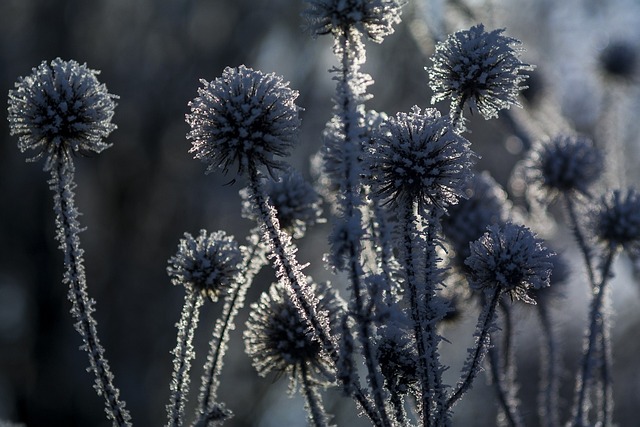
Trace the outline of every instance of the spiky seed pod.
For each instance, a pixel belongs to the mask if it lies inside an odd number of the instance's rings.
[[[482,23],[467,30],[460,31],[448,36],[446,40],[437,44],[435,52],[432,58],[433,66],[427,69],[429,76],[429,85],[433,92],[432,103],[450,99],[452,111],[456,117],[461,116],[463,107],[467,103],[476,108],[485,119],[495,118],[500,110],[507,109],[512,105],[519,106],[518,95],[527,76],[524,72],[532,70],[531,66],[522,62],[519,58],[521,50],[519,40],[502,35],[504,28],[486,32]]]
[[[167,271],[172,283],[176,285],[183,285],[189,290],[200,293],[203,297],[207,297],[212,301],[216,301],[220,295],[234,284],[242,270],[242,255],[237,242],[223,231],[218,231],[210,234],[204,229],[195,237],[188,233],[184,233],[184,238],[180,240],[177,253],[169,259]]]
[[[307,227],[323,222],[321,205],[322,198],[310,183],[306,181],[299,173],[293,170],[289,170],[285,173],[264,183],[264,189],[276,213],[280,227],[295,238],[300,238],[305,234]],[[247,189],[243,189],[240,194],[243,200],[242,215],[248,219],[257,220],[252,200]]]
[[[287,156],[297,137],[300,121],[299,114],[300,108],[294,103],[299,93],[291,88],[278,76],[240,66],[236,68],[227,67],[223,72],[222,76],[210,82],[201,79],[202,87],[198,89],[198,96],[189,103],[191,113],[186,115],[186,121],[192,129],[187,135],[192,144],[191,153],[207,164],[207,174],[220,166],[226,174],[233,164],[237,164],[237,174],[242,175],[250,164],[266,167],[271,174],[274,169],[282,169],[284,164],[275,157]]]
[[[463,186],[472,174],[470,170],[474,154],[470,149],[470,143],[465,138],[454,132],[448,117],[442,117],[436,109],[427,109],[423,111],[415,105],[409,113],[399,113],[394,117],[390,117],[377,134],[368,161],[369,172],[367,182],[371,186],[374,196],[382,199],[384,203],[394,207],[416,203],[421,210],[436,209],[443,213],[447,206],[456,203],[463,195]]]
[[[311,372],[323,374],[330,372],[332,361],[328,354],[324,351],[320,342],[300,315],[299,311],[293,303],[286,287],[279,282],[273,284],[267,292],[263,293],[259,301],[251,305],[251,312],[244,335],[247,353],[253,361],[254,366],[260,375],[265,376],[271,372],[288,375],[294,383],[297,379],[303,364]],[[328,284],[312,284],[312,289],[319,297],[317,310],[326,312],[331,326],[337,328],[343,309],[342,302]]]
[[[548,286],[553,265],[550,258],[554,255],[527,227],[509,222],[503,226],[497,225],[490,226],[482,237],[470,244],[471,254],[465,262],[470,270],[470,286],[477,290],[492,290],[497,288],[501,293],[508,293],[511,297],[535,304],[535,302],[528,294],[528,289],[538,289]]]
[[[117,126],[111,122],[114,112],[116,96],[108,93],[106,86],[97,80],[98,71],[90,69],[72,60],[68,61],[57,58],[49,63],[45,61],[32,70],[32,74],[21,78],[15,84],[15,89],[9,91],[8,119],[11,134],[19,137],[18,147],[22,152],[33,150],[38,153],[28,160],[34,161],[46,157],[45,170],[49,170],[54,162],[61,158],[68,158],[71,154],[91,152],[98,153],[111,146],[103,141]]]
[[[611,250],[621,248],[627,251],[630,256],[637,259],[640,255],[640,194],[635,189],[631,188],[626,191],[616,190],[602,197],[600,207],[592,215],[592,228],[597,239],[602,243],[608,246]]]
[[[548,203],[560,195],[574,196],[579,195],[589,196],[590,187],[602,176],[604,169],[603,153],[593,143],[589,138],[578,136],[559,135],[549,140],[536,143],[523,163],[525,179],[528,184],[528,190],[533,197],[539,201]]]
[[[337,36],[344,34],[351,28],[356,28],[374,42],[381,43],[386,36],[394,32],[393,25],[398,24],[400,20],[401,8],[406,2],[395,0],[307,0],[308,8],[303,12],[303,16],[306,20],[308,28],[314,36],[332,33]]]

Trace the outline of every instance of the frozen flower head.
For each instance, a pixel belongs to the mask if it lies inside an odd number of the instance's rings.
[[[385,385],[391,392],[403,395],[415,390],[419,387],[419,378],[417,369],[418,363],[418,357],[415,344],[411,334],[405,329],[400,327],[390,322],[378,330],[378,340],[376,348],[376,355],[385,381]]]
[[[628,81],[630,82],[636,79],[639,62],[639,55],[638,48],[628,41],[619,40],[621,41],[615,41],[607,45],[601,52],[599,56],[599,63],[602,74],[606,78],[623,82]]]
[[[537,143],[529,153],[523,164],[524,168],[525,179],[529,185],[529,189],[535,197],[543,201],[549,201],[560,195],[589,195],[589,187],[602,176],[604,169],[603,153],[595,146],[591,140],[585,137],[560,135],[548,141]]]
[[[620,190],[616,190],[602,197],[600,209],[593,214],[593,231],[598,240],[608,246],[611,251],[620,248],[625,249],[632,257],[637,258],[640,254],[640,194],[634,189],[629,189],[625,192]]]
[[[189,233],[184,233],[184,238],[180,240],[177,253],[169,259],[167,271],[172,283],[176,285],[182,285],[192,291],[197,292],[215,302],[220,295],[228,289],[237,281],[242,270],[242,255],[237,242],[223,231],[218,231],[210,234],[205,230],[201,230],[199,235],[195,238]]]
[[[317,36],[331,33],[337,36],[344,35],[352,28],[356,28],[376,43],[381,43],[384,37],[394,32],[393,25],[398,24],[400,20],[401,8],[405,1],[401,0],[306,0],[308,7],[302,14],[307,20],[310,31]]]
[[[283,165],[276,157],[287,156],[297,136],[300,123],[299,114],[300,108],[294,103],[299,93],[291,89],[279,76],[264,73],[241,66],[237,68],[227,67],[223,72],[222,76],[210,82],[201,79],[202,87],[198,89],[199,96],[190,102],[191,114],[186,114],[186,121],[192,129],[186,137],[192,141],[191,153],[208,165],[207,174],[219,166],[226,173],[233,164],[237,165],[238,174],[242,174],[251,166],[264,166],[271,172],[275,169],[280,169]]]
[[[305,180],[297,171],[289,170],[275,179],[271,179],[266,182],[264,188],[269,198],[271,205],[275,208],[280,227],[289,233],[295,238],[301,238],[308,227],[318,223],[323,222],[321,205],[322,199],[311,184]],[[242,189],[241,194],[243,199],[242,216],[256,221],[255,204],[251,199],[249,191]]]
[[[507,198],[507,194],[500,186],[488,173],[484,172],[480,174],[475,174],[471,180],[466,183],[464,190],[465,197],[456,204],[448,208],[448,214],[442,218],[442,226],[443,234],[454,250],[456,264],[462,266],[463,262],[470,254],[469,243],[479,238],[486,230],[487,226],[506,222],[511,205]]]
[[[553,266],[551,260],[553,253],[544,246],[544,242],[536,237],[527,227],[509,222],[503,226],[495,225],[488,227],[484,235],[470,244],[471,254],[465,262],[469,268],[471,288],[477,290],[496,290],[500,292],[507,293],[513,298],[520,299],[529,303],[536,303],[527,293],[529,289],[538,289],[549,286],[550,277]]]
[[[251,305],[251,311],[244,334],[246,350],[260,376],[265,376],[271,372],[289,375],[292,381],[296,380],[301,368],[323,374],[329,372],[331,360],[328,354],[324,351],[320,342],[314,335],[292,301],[288,289],[280,282],[272,284],[268,292],[263,293],[258,302]],[[332,327],[337,327],[342,309],[341,301],[329,285],[324,283],[318,285],[312,284],[312,289],[319,298],[318,311],[325,311]]]
[[[20,78],[15,84],[15,89],[9,91],[8,110],[8,118],[11,134],[19,137],[18,147],[21,151],[34,150],[38,153],[29,160],[37,160],[46,156],[45,170],[50,169],[53,163],[62,158],[66,158],[75,153],[100,152],[111,146],[103,141],[116,127],[111,121],[114,113],[116,96],[108,93],[106,86],[97,80],[98,71],[90,69],[74,61],[64,61],[58,58],[49,63],[43,62],[28,76]]]
[[[521,50],[519,41],[503,35],[504,28],[486,32],[483,25],[479,24],[467,30],[457,32],[438,44],[432,58],[433,66],[427,69],[430,81],[429,85],[433,91],[432,103],[451,99],[451,110],[455,117],[460,117],[463,107],[467,103],[476,108],[485,119],[496,117],[500,110],[507,109],[512,105],[518,105],[518,95],[527,76],[522,72],[532,70],[531,66],[520,61],[519,56]]]
[[[427,109],[423,111],[416,106],[408,113],[399,113],[394,117],[390,117],[377,134],[368,160],[370,170],[367,178],[374,194],[393,207],[410,205],[416,202],[420,209],[435,208],[442,212],[448,205],[455,204],[461,196],[465,182],[471,175],[470,168],[473,155],[468,141],[453,130],[448,117],[442,117],[436,109]]]

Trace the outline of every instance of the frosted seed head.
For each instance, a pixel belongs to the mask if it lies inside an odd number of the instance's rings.
[[[323,349],[322,345],[301,315],[292,301],[288,290],[281,282],[272,284],[268,292],[263,293],[258,302],[251,305],[251,311],[244,334],[246,351],[259,374],[265,376],[271,372],[288,375],[292,381],[297,381],[300,368],[304,365],[314,372],[329,372],[332,364],[330,357]],[[317,284],[311,283],[311,289],[318,297],[317,311],[324,311],[327,315],[331,327],[337,327],[343,310],[343,303],[327,283]]]
[[[587,137],[560,135],[548,141],[536,143],[523,163],[525,180],[528,184],[528,190],[533,197],[544,204],[550,202],[559,195],[582,195],[589,196],[589,191],[592,185],[602,176],[604,169],[603,153]]]
[[[15,89],[9,91],[8,108],[8,118],[11,134],[19,137],[18,147],[23,152],[30,150],[37,151],[36,155],[28,159],[34,161],[46,157],[45,170],[49,170],[55,161],[61,158],[69,158],[71,154],[92,152],[99,153],[111,145],[102,141],[117,127],[111,122],[114,112],[116,96],[108,93],[106,86],[97,80],[98,71],[90,69],[74,61],[67,61],[57,58],[49,63],[43,62],[26,77],[21,77],[15,84]]]
[[[471,254],[465,262],[469,268],[470,278],[470,286],[476,290],[488,290],[495,289],[507,293],[513,298],[536,304],[528,294],[528,289],[538,289],[548,286],[553,265],[550,258],[554,255],[527,227],[509,222],[503,226],[495,225],[488,227],[484,235],[470,244]]]
[[[469,243],[483,235],[488,225],[501,224],[507,221],[511,205],[507,198],[507,194],[500,186],[488,173],[484,172],[473,176],[464,186],[464,197],[459,200],[457,204],[448,207],[448,214],[442,218],[442,230],[446,240],[451,246],[454,252],[454,261],[457,266],[464,268],[464,261],[470,254]]]
[[[592,216],[593,229],[596,237],[600,242],[606,245],[612,250],[619,248],[625,249],[632,257],[637,258],[640,254],[640,194],[634,189],[629,189],[626,191],[616,190],[602,197],[599,209],[594,212]]]
[[[192,129],[187,135],[192,144],[190,153],[207,164],[207,174],[219,167],[226,173],[236,164],[238,174],[243,174],[251,164],[266,167],[270,173],[277,169],[281,169],[285,166],[277,157],[287,156],[297,137],[300,121],[299,114],[300,108],[294,103],[299,93],[291,89],[279,76],[264,73],[241,66],[237,68],[227,67],[223,72],[222,76],[210,82],[202,80],[203,87],[198,89],[198,96],[189,103],[191,113],[186,115],[186,121]]]
[[[457,32],[438,44],[432,58],[433,66],[427,69],[429,76],[429,85],[433,92],[432,103],[450,99],[452,112],[461,115],[464,104],[468,103],[476,108],[486,120],[497,116],[499,111],[514,105],[519,106],[518,95],[527,76],[524,72],[532,70],[531,66],[520,61],[519,56],[521,49],[519,40],[502,35],[504,28],[486,32],[482,23],[467,30]]]
[[[199,235],[195,237],[188,233],[184,233],[184,238],[180,240],[177,253],[168,260],[167,272],[173,285],[184,285],[188,290],[201,293],[203,297],[208,297],[211,301],[215,301],[235,283],[239,280],[242,272],[243,258],[239,246],[232,236],[228,236],[225,232],[220,231],[209,234],[206,230],[201,230]]]
[[[470,142],[454,131],[448,117],[442,117],[436,109],[421,110],[417,105],[408,113],[399,113],[394,117],[390,117],[375,136],[374,143],[367,161],[369,169],[366,180],[371,187],[374,195],[393,208],[417,203],[421,209],[436,209],[440,212],[444,212],[447,206],[454,204],[462,197],[465,182],[472,176],[471,167],[474,154],[470,149]]]
[[[336,36],[344,35],[352,28],[356,28],[374,42],[381,43],[386,36],[394,32],[393,25],[400,23],[401,8],[406,2],[402,0],[306,0],[308,8],[303,12],[303,16],[306,20],[309,31],[315,36],[332,33]]]
[[[264,189],[268,196],[271,204],[274,208],[281,228],[296,238],[301,238],[305,234],[307,227],[312,226],[317,223],[323,222],[321,205],[322,199],[311,184],[305,180],[298,172],[289,169],[287,172],[273,179],[266,181]],[[257,221],[255,210],[255,203],[250,197],[249,192],[244,189],[240,192],[243,200],[242,211],[242,216]]]
[[[602,51],[599,56],[599,64],[601,71],[605,78],[621,81],[632,81],[636,79],[639,62],[639,55],[638,48],[628,41],[620,40],[608,44]]]

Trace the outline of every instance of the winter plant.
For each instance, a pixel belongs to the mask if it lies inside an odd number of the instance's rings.
[[[298,93],[280,76],[242,66],[226,68],[218,78],[203,80],[186,113],[190,153],[204,163],[205,173],[226,175],[228,185],[241,184],[242,215],[255,223],[242,243],[224,231],[185,233],[167,266],[168,282],[184,288],[184,302],[178,322],[171,383],[168,387],[167,426],[205,426],[222,424],[234,415],[218,392],[231,330],[242,327],[246,352],[260,376],[287,377],[290,392],[304,396],[310,426],[331,426],[325,391],[334,388],[353,401],[360,414],[375,426],[446,426],[454,424],[454,411],[486,370],[495,393],[499,425],[523,426],[523,410],[531,411],[519,397],[513,334],[518,320],[511,312],[520,303],[535,306],[540,322],[540,392],[535,407],[544,426],[613,426],[611,321],[608,301],[616,258],[623,252],[636,261],[640,255],[640,193],[633,188],[603,189],[604,155],[592,140],[573,131],[537,138],[514,170],[512,181],[525,189],[520,198],[512,197],[488,173],[476,169],[477,158],[465,110],[489,120],[517,105],[532,67],[522,61],[523,46],[504,29],[487,30],[481,22],[437,41],[424,81],[433,91],[430,106],[389,114],[366,109],[372,77],[362,71],[367,42],[382,43],[400,22],[403,0],[306,0],[303,20],[311,37],[332,37],[335,66],[329,71],[335,83],[334,107],[323,134],[317,183],[309,183],[286,160],[298,140],[302,109],[297,103]],[[114,426],[131,426],[131,417],[121,397],[100,341],[84,268],[79,213],[74,200],[74,164],[79,155],[98,153],[111,146],[106,140],[116,126],[111,122],[117,100],[98,79],[98,72],[78,63],[58,58],[38,65],[9,92],[8,121],[21,151],[31,153],[30,161],[43,160],[54,200],[56,235],[63,258],[71,312],[107,415]],[[558,365],[561,350],[555,333],[552,302],[569,276],[583,283],[591,298],[580,360],[576,360],[573,402],[561,401]],[[318,282],[304,272],[308,262],[299,257],[296,240],[305,238],[307,229],[326,220],[330,226],[325,266],[336,275],[334,282]],[[195,413],[188,413],[195,338],[202,307],[220,303],[221,313],[210,333],[209,350],[204,360]],[[543,239],[547,219],[559,211],[573,234],[581,266],[568,271],[566,258]],[[277,280],[257,300],[245,307],[246,293],[259,271],[270,263]],[[447,326],[463,311],[474,314],[476,327],[470,336],[449,336]],[[461,368],[453,368],[440,354],[453,340],[467,342],[468,352]],[[249,312],[245,326],[235,320],[243,308]]]

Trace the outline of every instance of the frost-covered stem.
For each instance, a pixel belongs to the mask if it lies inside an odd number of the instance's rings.
[[[393,253],[394,249],[391,244],[393,240],[390,234],[391,228],[386,216],[386,213],[380,205],[380,201],[376,198],[371,199],[371,208],[373,212],[374,219],[372,222],[372,227],[374,239],[374,244],[379,265],[386,283],[388,284],[388,290],[384,300],[389,307],[397,301],[395,297],[396,291],[393,287],[394,281],[394,266],[396,263]]]
[[[605,305],[601,328],[601,342],[602,362],[601,371],[602,393],[602,408],[601,413],[602,427],[613,426],[613,406],[614,406],[612,385],[613,383],[611,376],[612,358],[611,350],[610,327],[609,316],[605,315],[608,311],[606,307],[607,293],[604,296],[605,300],[603,305]]]
[[[599,341],[605,338],[602,333],[603,329],[603,324],[607,315],[603,310],[605,297],[606,285],[610,272],[615,252],[614,248],[610,248],[602,266],[602,277],[601,281],[593,290],[594,295],[591,304],[589,316],[589,327],[586,334],[581,369],[576,381],[576,398],[573,410],[573,426],[588,426],[588,408],[589,404],[587,396],[587,392],[592,381],[592,372],[596,365],[594,354],[598,345],[603,348]],[[611,384],[602,384],[603,388],[608,388]]]
[[[309,375],[306,364],[302,363],[300,366],[300,370],[303,386],[303,390],[306,401],[306,407],[309,414],[309,424],[318,427],[327,427],[329,426],[326,412],[322,403],[322,400],[320,395],[309,379]]]
[[[221,315],[217,320],[210,346],[209,353],[204,368],[201,390],[199,397],[199,417],[206,417],[211,405],[216,403],[217,391],[220,384],[219,378],[222,368],[224,356],[226,352],[230,331],[235,328],[234,320],[239,310],[243,307],[247,290],[251,284],[255,275],[266,262],[265,252],[266,248],[260,241],[256,241],[248,247],[244,257],[245,275],[232,289],[226,299]]]
[[[593,289],[596,285],[595,277],[591,257],[591,250],[587,244],[579,222],[578,217],[575,211],[575,207],[570,195],[565,195],[564,199],[570,219],[570,224],[580,250],[583,256],[589,279],[590,284]]]
[[[403,265],[405,269],[414,334],[417,346],[418,360],[418,370],[420,379],[421,391],[419,402],[422,418],[422,426],[432,426],[432,402],[433,394],[436,390],[436,371],[429,368],[432,362],[431,358],[433,354],[432,347],[433,341],[434,325],[428,321],[425,310],[427,302],[425,289],[419,289],[419,277],[417,269],[417,261],[414,249],[414,239],[421,238],[416,229],[416,214],[412,205],[405,204],[401,209],[399,216],[402,226]]]
[[[116,426],[131,426],[131,418],[125,407],[125,403],[119,399],[119,391],[113,384],[113,375],[110,369],[108,361],[104,355],[105,351],[98,338],[97,323],[93,317],[94,307],[95,302],[88,297],[83,255],[83,250],[80,245],[79,233],[81,229],[78,219],[79,213],[75,207],[73,191],[76,185],[74,181],[75,168],[70,158],[66,155],[59,155],[51,169],[50,189],[54,192],[54,210],[56,217],[56,236],[64,255],[64,264],[65,270],[62,282],[69,285],[68,297],[72,304],[71,313],[76,321],[75,328],[81,336],[83,341],[82,349],[87,353],[90,363],[90,368],[96,378],[94,387],[98,395],[104,397],[107,416]]]
[[[281,231],[275,211],[270,205],[264,192],[261,187],[259,174],[255,164],[251,162],[248,166],[249,176],[249,184],[248,188],[255,203],[259,219],[261,223],[265,241],[269,244],[278,277],[285,282],[290,289],[293,303],[300,311],[301,318],[307,322],[318,338],[336,366],[338,366],[340,359],[334,339],[330,333],[328,319],[317,312],[313,303],[308,299],[312,296],[305,278],[302,274],[302,267],[298,262],[295,256],[295,251],[289,237]],[[348,388],[353,391],[353,396],[377,427],[382,425],[377,413],[366,396],[356,383],[349,383]]]
[[[350,279],[355,301],[356,319],[359,330],[359,335],[364,358],[368,373],[367,378],[369,382],[375,403],[383,426],[391,426],[391,422],[387,413],[385,399],[385,393],[383,389],[383,380],[381,370],[374,353],[373,342],[371,335],[371,315],[365,310],[363,301],[361,277],[364,277],[358,256],[355,252],[355,249],[352,244],[350,251]]]
[[[405,408],[404,407],[404,402],[403,398],[400,394],[393,390],[390,393],[390,400],[394,410],[395,419],[396,421],[396,425],[405,426],[409,425]]]
[[[541,423],[544,427],[557,427],[560,425],[559,416],[559,406],[558,402],[559,394],[559,382],[560,368],[555,336],[549,312],[545,303],[538,303],[537,307],[543,332],[543,342],[541,346],[541,372],[540,391],[538,401],[538,410]]]
[[[180,320],[176,326],[178,330],[176,347],[172,352],[174,356],[173,365],[173,371],[170,389],[171,393],[170,402],[167,406],[168,423],[167,427],[178,427],[183,425],[185,406],[189,390],[191,361],[195,358],[195,353],[193,347],[193,337],[198,324],[200,309],[203,303],[204,299],[200,293],[193,290],[187,289]]]
[[[450,410],[472,386],[472,384],[480,370],[480,365],[486,353],[490,340],[490,333],[493,325],[497,307],[501,296],[501,290],[497,289],[493,289],[487,296],[485,303],[479,317],[474,335],[476,338],[475,346],[469,349],[469,354],[464,364],[462,378],[458,383],[455,390],[449,398],[446,404],[446,409]]]

